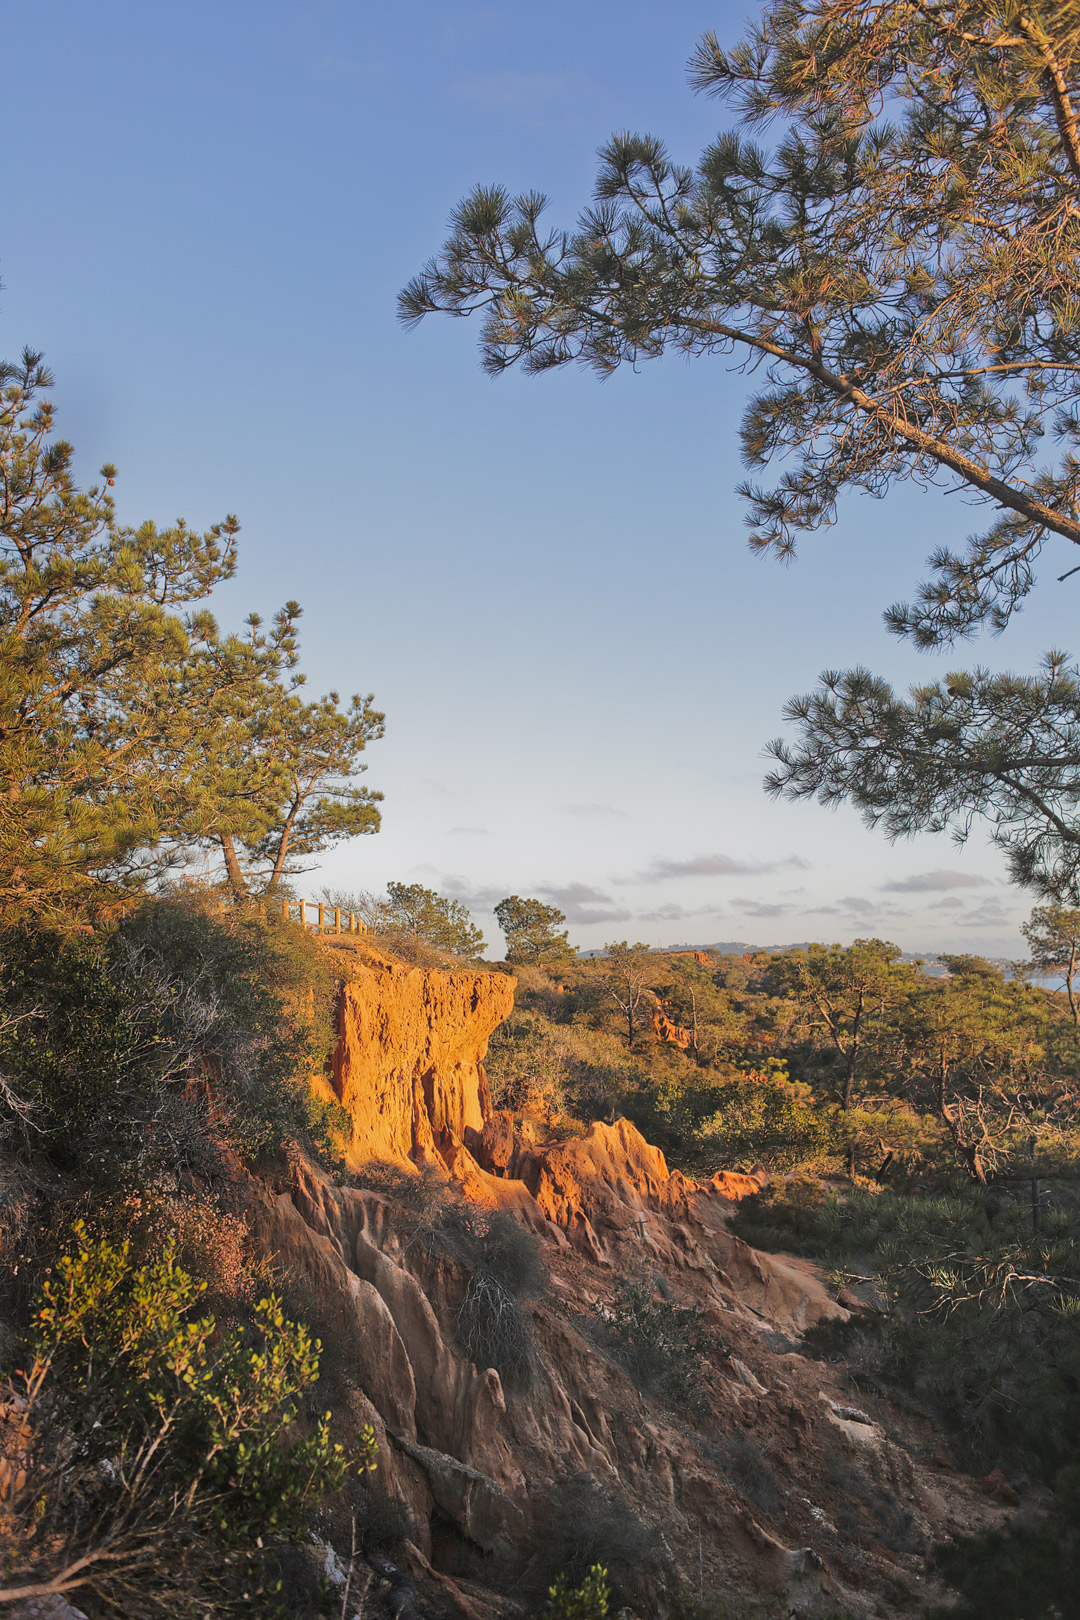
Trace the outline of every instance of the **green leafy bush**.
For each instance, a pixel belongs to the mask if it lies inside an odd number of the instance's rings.
[[[604,1620],[609,1612],[610,1591],[607,1580],[607,1571],[600,1565],[594,1565],[580,1585],[572,1590],[565,1575],[561,1573],[549,1591],[545,1616],[550,1620]]]
[[[330,1438],[329,1413],[304,1433],[299,1421],[300,1399],[318,1377],[318,1346],[304,1327],[286,1320],[276,1298],[260,1299],[249,1323],[221,1330],[212,1315],[195,1315],[205,1289],[178,1265],[173,1246],[148,1265],[134,1266],[129,1245],[91,1236],[77,1224],[74,1245],[41,1288],[27,1341],[21,1421],[4,1435],[7,1464],[21,1478],[10,1497],[3,1530],[7,1579],[13,1586],[59,1582],[59,1590],[91,1589],[105,1613],[184,1612],[184,1603],[203,1603],[217,1614],[274,1613],[273,1592],[262,1578],[264,1547],[303,1535],[313,1506],[341,1486],[352,1467],[374,1467],[374,1435],[366,1430],[353,1460]],[[257,1593],[266,1603],[235,1608]]]
[[[810,1088],[777,1074],[754,1071],[723,1080],[710,1091],[711,1114],[698,1125],[703,1140],[723,1164],[752,1164],[760,1161],[779,1171],[840,1158],[842,1125],[834,1110],[815,1105]]]
[[[491,1039],[486,1066],[493,1105],[498,1108],[550,1121],[561,1115],[567,1106],[567,1063],[554,1034],[533,1018],[519,1016],[512,1019],[495,1031]]]
[[[933,1620],[981,1620],[992,1614],[995,1620],[1056,1620],[1076,1613],[1077,1592],[1080,1587],[1080,1470],[1074,1464],[1060,1473],[1049,1512],[1036,1519],[1018,1519],[974,1537],[961,1538],[938,1549],[934,1561],[938,1572],[959,1596],[958,1604],[934,1611]]]
[[[739,1235],[764,1248],[792,1250],[875,1278],[885,1316],[838,1330],[823,1326],[809,1335],[809,1345],[852,1361],[864,1377],[913,1391],[950,1432],[963,1464],[984,1473],[994,1467],[1019,1470],[1047,1480],[1069,1460],[1069,1434],[1079,1415],[1080,1351],[1075,1330],[1080,1314],[1080,1246],[1071,1212],[1047,1210],[1038,1233],[1033,1235],[1027,1200],[957,1180],[950,1190],[929,1193],[855,1190],[846,1195],[829,1194],[816,1182],[788,1181],[742,1202],[732,1224]]]
[[[109,931],[67,937],[28,928],[6,930],[0,940],[0,1135],[44,1145],[58,1163],[113,1178],[145,1154],[206,1160],[214,1147],[249,1158],[278,1151],[297,1135],[328,1151],[334,1132],[333,1110],[314,1103],[305,1076],[322,1065],[330,1046],[337,973],[333,963],[296,926],[251,910],[216,916],[188,898],[149,901]]]
[[[699,1402],[701,1381],[708,1362],[726,1353],[717,1338],[706,1327],[701,1306],[678,1306],[656,1295],[652,1285],[624,1279],[618,1283],[612,1303],[606,1306],[598,1301],[594,1307],[594,1332],[639,1387],[664,1400],[693,1408]]]

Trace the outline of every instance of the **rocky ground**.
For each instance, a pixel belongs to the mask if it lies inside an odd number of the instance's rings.
[[[624,1620],[730,1620],[918,1615],[933,1595],[926,1555],[936,1542],[1001,1520],[1017,1500],[1004,1479],[972,1480],[951,1466],[945,1440],[923,1412],[875,1392],[852,1366],[810,1352],[806,1330],[874,1308],[873,1301],[833,1295],[807,1261],[755,1251],[729,1230],[737,1200],[762,1186],[765,1171],[695,1182],[669,1167],[627,1120],[593,1124],[582,1136],[546,1141],[521,1121],[492,1110],[482,1064],[491,1032],[512,1008],[513,981],[502,974],[423,971],[351,943],[335,1053],[315,1085],[344,1105],[351,1123],[346,1172],[333,1177],[299,1154],[287,1169],[244,1180],[247,1223],[256,1253],[292,1311],[312,1321],[324,1345],[318,1410],[331,1404],[338,1438],[348,1442],[369,1422],[379,1443],[378,1468],[362,1503],[344,1498],[321,1516],[318,1541],[303,1553],[337,1590],[342,1620],[427,1620],[456,1615],[491,1620],[540,1615],[549,1582],[567,1564],[608,1566]],[[15,1620],[72,1620],[77,1613],[61,1597],[10,1611]],[[624,1331],[628,1299],[655,1336],[644,1364]],[[513,1277],[484,1257],[483,1244],[509,1234]]]
[[[667,1610],[673,1594],[761,1601],[762,1613],[871,1616],[917,1613],[929,1596],[925,1554],[933,1543],[999,1519],[1015,1499],[1006,1481],[968,1479],[951,1466],[943,1438],[920,1412],[870,1393],[848,1366],[807,1354],[801,1334],[816,1322],[873,1306],[833,1298],[813,1265],[753,1250],[727,1229],[735,1199],[760,1185],[761,1177],[719,1176],[701,1185],[677,1173],[627,1121],[593,1125],[583,1137],[545,1143],[489,1107],[482,1065],[487,1037],[505,1012],[509,982],[497,975],[433,974],[370,958],[345,996],[333,1088],[356,1122],[350,1185],[335,1185],[312,1164],[297,1161],[287,1185],[258,1188],[251,1217],[261,1245],[317,1302],[346,1372],[348,1420],[372,1421],[380,1443],[380,1485],[407,1508],[413,1526],[399,1574],[365,1567],[370,1602],[402,1614],[406,1583],[413,1613],[507,1616],[533,1612],[545,1579],[546,1540],[565,1532],[563,1504],[578,1501],[583,1520],[609,1510],[638,1528],[641,1566],[622,1581],[640,1618]],[[471,1361],[462,1348],[462,1308],[473,1270],[438,1234],[445,1187],[481,1209],[509,1212],[536,1234],[546,1273],[544,1285],[524,1306],[536,1353],[527,1380],[517,1383]],[[608,1320],[628,1280],[678,1309],[694,1305],[704,1351],[694,1362],[693,1387],[675,1398],[628,1376]]]

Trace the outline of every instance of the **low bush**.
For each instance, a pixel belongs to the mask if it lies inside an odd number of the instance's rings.
[[[533,1117],[549,1123],[564,1114],[567,1104],[567,1062],[554,1035],[534,1018],[517,1016],[494,1032],[490,1043],[486,1067],[493,1105],[498,1108]]]
[[[461,1199],[447,1199],[438,1209],[433,1239],[466,1264],[471,1272],[457,1315],[457,1331],[464,1352],[479,1366],[496,1368],[506,1386],[523,1392],[531,1386],[538,1362],[531,1326],[520,1301],[540,1292],[547,1280],[535,1236],[524,1224],[505,1212],[487,1212]]]
[[[523,1392],[531,1386],[536,1369],[536,1354],[531,1327],[517,1300],[492,1273],[484,1269],[477,1269],[469,1280],[457,1316],[458,1336],[465,1354],[479,1367],[494,1367],[505,1385]]]
[[[853,1190],[844,1197],[826,1194],[820,1184],[791,1181],[743,1201],[732,1223],[739,1235],[762,1247],[792,1250],[875,1277],[885,1314],[845,1328],[818,1327],[808,1335],[808,1347],[850,1360],[862,1379],[907,1390],[951,1433],[953,1446],[963,1465],[983,1474],[996,1466],[1047,1480],[1070,1459],[1067,1435],[1080,1416],[1080,1350],[1074,1326],[1080,1314],[1080,1246],[1071,1212],[1047,1210],[1038,1235],[1031,1232],[1029,1205],[1005,1191],[958,1182],[938,1193]]]
[[[253,1303],[260,1272],[251,1259],[247,1226],[239,1214],[224,1208],[206,1193],[168,1190],[153,1186],[99,1202],[94,1210],[94,1223],[113,1243],[127,1242],[132,1266],[160,1263],[167,1252],[174,1252],[177,1264],[205,1290],[205,1303],[231,1313]]]
[[[565,1574],[561,1573],[549,1591],[545,1614],[546,1620],[604,1620],[609,1612],[610,1593],[606,1569],[596,1564],[589,1571],[582,1583],[576,1588],[570,1588]]]
[[[312,1507],[342,1485],[351,1467],[374,1467],[374,1436],[367,1430],[354,1460],[330,1439],[328,1414],[305,1433],[298,1424],[300,1397],[318,1378],[318,1347],[304,1328],[286,1320],[273,1296],[257,1302],[250,1324],[221,1331],[212,1315],[195,1316],[206,1290],[177,1263],[174,1246],[148,1265],[134,1265],[129,1245],[92,1237],[77,1224],[73,1244],[40,1291],[27,1338],[18,1422],[8,1421],[3,1447],[11,1488],[3,1521],[3,1566],[9,1589],[28,1586],[94,1593],[96,1613],[126,1617],[210,1610],[216,1615],[274,1615],[278,1609],[265,1551],[304,1536]]]
[[[958,1602],[934,1611],[931,1620],[982,1620],[991,1615],[997,1620],[1057,1620],[1077,1613],[1077,1593],[1080,1588],[1080,1469],[1074,1463],[1059,1474],[1050,1510],[1037,1518],[1020,1518],[974,1537],[962,1537],[937,1549],[934,1560],[938,1573],[957,1594]]]
[[[673,1404],[695,1408],[700,1404],[702,1380],[709,1361],[725,1354],[722,1344],[705,1326],[703,1310],[697,1306],[680,1306],[656,1296],[653,1284],[620,1280],[610,1306],[598,1301],[594,1307],[593,1333],[643,1391]]]
[[[561,1576],[569,1587],[580,1587],[597,1565],[606,1571],[612,1603],[616,1608],[651,1601],[658,1575],[667,1573],[669,1561],[659,1529],[646,1523],[621,1495],[602,1487],[588,1474],[574,1474],[549,1493],[543,1521],[543,1537],[537,1549],[537,1576],[542,1592],[549,1593]]]
[[[343,1123],[329,1106],[314,1104],[306,1076],[324,1063],[331,1041],[337,971],[331,959],[296,925],[246,909],[215,916],[190,899],[163,898],[145,903],[109,931],[66,937],[28,927],[6,929],[0,939],[0,1135],[13,1147],[44,1148],[61,1168],[78,1169],[110,1184],[124,1174],[132,1185],[144,1184],[157,1161],[194,1159],[199,1172],[221,1171],[222,1156],[276,1154],[298,1136],[323,1154],[333,1151],[335,1130]]]
[[[353,1509],[358,1545],[365,1556],[377,1556],[394,1559],[399,1557],[406,1541],[415,1540],[418,1532],[409,1511],[402,1502],[381,1489],[377,1476],[354,1493]]]
[[[778,1520],[782,1518],[785,1510],[783,1491],[764,1449],[751,1435],[738,1430],[720,1444],[721,1466],[739,1495],[754,1503],[769,1519]]]

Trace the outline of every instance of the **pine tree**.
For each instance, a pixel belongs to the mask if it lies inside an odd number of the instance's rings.
[[[752,547],[791,558],[802,535],[831,526],[845,491],[885,496],[898,480],[960,491],[988,517],[962,549],[938,547],[912,601],[888,608],[887,625],[922,648],[945,646],[984,627],[1002,631],[1031,591],[1043,549],[1056,553],[1080,543],[1080,93],[1080,4],[1060,0],[769,0],[759,23],[729,52],[706,34],[689,64],[695,88],[727,99],[740,119],[690,167],[674,161],[656,137],[618,134],[602,149],[594,201],[571,231],[545,228],[543,195],[480,186],[454,209],[450,239],[400,295],[400,316],[409,325],[436,311],[480,314],[482,363],[494,375],[516,364],[532,374],[577,361],[603,375],[674,350],[695,359],[734,357],[761,379],[744,413],[741,449],[753,473],[784,457],[786,469],[772,487],[746,482]],[[963,744],[957,755],[919,732],[950,693],[915,691],[905,709],[884,686],[864,723],[856,691],[874,680],[862,670],[827,675],[820,691],[789,711],[803,734],[769,782],[773,791],[851,799],[890,832],[889,812],[865,784],[886,771],[901,788],[899,817],[909,829],[949,826],[963,835],[974,816],[987,815],[1008,851],[1015,879],[1076,906],[1075,812],[1080,766],[1073,697],[1058,684],[1045,720],[1036,703],[1052,676],[994,681],[980,670],[948,684],[970,683],[975,701],[944,716]],[[1031,749],[1006,747],[1000,771],[993,760],[993,728],[1012,726],[1016,694],[1038,728]],[[835,759],[828,703],[846,683],[854,695],[839,705],[846,749]],[[891,708],[892,726],[878,727],[880,707]],[[1052,790],[1041,802],[1042,770]]]
[[[231,516],[199,535],[180,522],[164,530],[147,521],[135,529],[118,524],[112,492],[116,469],[104,466],[100,483],[83,492],[75,485],[72,446],[53,437],[52,380],[39,355],[27,350],[19,365],[0,364],[0,910],[8,920],[22,913],[63,925],[117,910],[132,890],[144,888],[202,847],[220,851],[235,893],[272,892],[300,859],[347,837],[379,829],[378,794],[355,784],[365,745],[382,734],[383,717],[360,695],[343,711],[335,694],[305,702],[296,667],[298,604],[289,602],[266,633],[253,615],[246,636],[223,635],[212,615],[200,605],[181,617],[175,609],[200,602],[235,570],[238,521]]]
[[[575,953],[566,931],[559,926],[566,922],[565,913],[534,898],[524,898],[514,895],[501,899],[494,909],[495,917],[506,939],[507,961],[511,963],[544,962],[554,963],[573,959]]]
[[[19,365],[0,364],[0,906],[7,917],[23,911],[54,919],[90,914],[114,905],[126,886],[146,881],[149,851],[186,807],[184,764],[193,735],[206,715],[180,703],[181,668],[193,649],[193,631],[173,610],[202,596],[234,572],[237,522],[232,516],[199,535],[180,522],[165,530],[147,522],[134,529],[117,523],[113,498],[115,468],[103,466],[100,483],[82,492],[74,483],[72,446],[52,437],[56,416],[47,392],[53,382],[39,354],[26,350]]]

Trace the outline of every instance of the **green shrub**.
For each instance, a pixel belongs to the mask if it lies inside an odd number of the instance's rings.
[[[638,1386],[652,1395],[679,1405],[694,1407],[699,1403],[701,1381],[708,1361],[726,1353],[718,1340],[705,1326],[703,1309],[697,1306],[679,1306],[656,1296],[653,1285],[623,1279],[617,1285],[613,1301],[608,1307],[598,1301],[594,1306],[594,1332]]]
[[[545,1615],[550,1620],[604,1620],[609,1612],[610,1590],[607,1579],[607,1571],[600,1565],[594,1565],[577,1588],[571,1589],[565,1574],[561,1573],[549,1591]]]
[[[722,1165],[765,1163],[775,1170],[789,1170],[808,1165],[821,1166],[841,1159],[844,1151],[843,1124],[835,1110],[817,1105],[808,1086],[791,1081],[783,1073],[751,1071],[719,1082],[710,1090],[711,1114],[698,1125],[702,1141]]]
[[[616,1606],[649,1604],[657,1573],[668,1573],[669,1561],[659,1529],[645,1523],[631,1505],[618,1493],[605,1488],[585,1473],[570,1476],[550,1492],[544,1511],[542,1540],[537,1544],[537,1579],[546,1594],[561,1575],[571,1587],[581,1585],[595,1566],[605,1569],[611,1590],[611,1600]]]
[[[562,1114],[567,1104],[567,1063],[553,1033],[533,1018],[517,1016],[498,1028],[491,1038],[486,1066],[493,1106],[550,1121]]]
[[[822,1326],[808,1336],[808,1347],[852,1361],[862,1377],[912,1392],[950,1433],[963,1465],[983,1473],[996,1466],[1047,1479],[1069,1460],[1068,1434],[1080,1415],[1080,1348],[1074,1328],[1080,1312],[1080,1247],[1071,1213],[1047,1211],[1039,1235],[1031,1233],[1029,1204],[1003,1191],[956,1181],[949,1190],[929,1193],[853,1190],[846,1196],[828,1195],[814,1183],[780,1183],[741,1203],[732,1224],[740,1236],[763,1247],[791,1250],[875,1276],[886,1314],[843,1329]]]
[[[197,1602],[219,1614],[274,1613],[272,1583],[264,1580],[262,1549],[304,1534],[311,1509],[328,1493],[338,1490],[352,1467],[374,1467],[374,1436],[366,1430],[353,1461],[330,1437],[329,1414],[304,1433],[298,1423],[300,1398],[318,1377],[318,1346],[303,1327],[286,1320],[274,1297],[258,1301],[250,1324],[221,1330],[211,1315],[195,1316],[205,1289],[178,1265],[172,1246],[152,1264],[133,1266],[130,1246],[92,1237],[77,1224],[73,1251],[63,1257],[40,1291],[26,1345],[25,1424],[20,1434],[8,1437],[8,1460],[25,1470],[5,1514],[6,1572],[11,1582],[61,1580],[80,1569],[106,1613],[136,1615],[156,1606],[178,1614]],[[244,1608],[249,1592],[266,1599]]]
[[[1080,1588],[1080,1470],[1074,1464],[1058,1475],[1054,1498],[1047,1513],[1037,1518],[1019,1519],[973,1537],[964,1537],[937,1549],[934,1560],[938,1573],[959,1596],[957,1605],[935,1610],[932,1620],[982,1620],[991,1615],[997,1620],[1057,1620],[1077,1613],[1077,1593]]]
[[[312,1098],[306,1075],[323,1064],[330,1046],[337,979],[334,964],[299,928],[251,909],[216,916],[191,901],[171,898],[147,902],[109,931],[69,938],[28,928],[6,930],[0,938],[0,1135],[45,1146],[56,1162],[112,1181],[127,1168],[135,1184],[147,1180],[148,1160],[209,1171],[214,1152],[252,1157],[277,1152],[297,1136],[328,1152],[339,1119]]]

